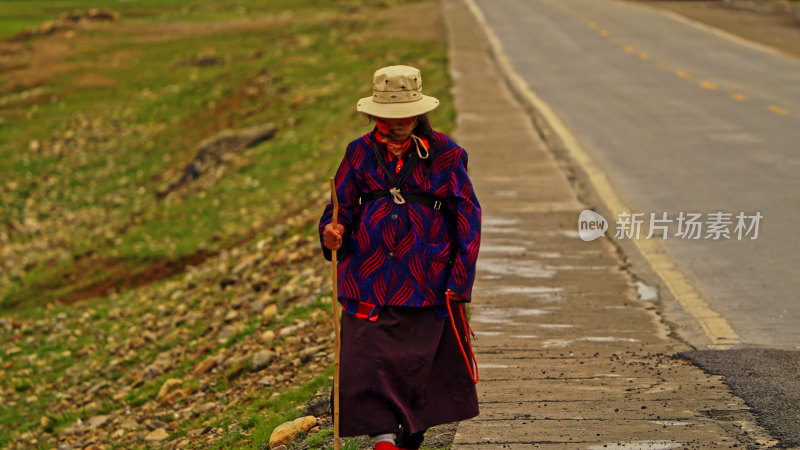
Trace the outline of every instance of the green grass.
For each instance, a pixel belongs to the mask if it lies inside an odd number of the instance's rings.
[[[135,273],[155,261],[175,261],[201,248],[215,251],[239,241],[257,227],[275,223],[286,209],[304,205],[301,200],[321,190],[318,181],[331,174],[346,143],[365,131],[365,122],[353,114],[353,101],[367,93],[369,76],[375,67],[400,61],[423,67],[430,94],[447,99],[446,54],[425,41],[361,41],[350,38],[372,26],[365,19],[333,20],[323,11],[313,9],[312,19],[292,20],[317,2],[293,2],[292,10],[267,6],[289,17],[284,25],[253,31],[221,31],[205,35],[178,37],[154,46],[137,35],[117,34],[113,28],[93,30],[91,43],[78,46],[67,58],[71,69],[43,84],[54,101],[31,106],[14,104],[3,115],[3,131],[0,135],[0,175],[16,189],[2,195],[7,204],[0,225],[25,228],[22,234],[12,234],[10,240],[29,261],[26,270],[16,274],[0,287],[0,305],[6,308],[36,307],[117,275],[90,266],[74,281],[74,260],[90,251],[100,261],[113,261]],[[189,163],[199,142],[228,126],[243,127],[273,121],[280,129],[276,137],[245,152],[223,175],[206,189],[159,201],[155,194]],[[26,251],[26,244],[47,234],[28,230],[23,223],[32,215],[60,242],[40,252]],[[226,64],[198,69],[178,64],[206,51],[225,56]],[[268,82],[255,99],[242,94],[243,87],[264,75]],[[434,123],[447,124],[452,120],[452,107],[444,106],[433,114]],[[101,77],[113,86],[85,87],[87,77]],[[169,18],[178,2],[169,2],[158,15]],[[34,141],[48,151],[23,151]],[[327,5],[329,11],[346,10],[348,3]],[[25,9],[40,3],[46,11],[54,2],[31,2]],[[261,51],[260,59],[247,57]]]
[[[71,10],[104,7],[120,12],[120,24],[75,30],[75,34],[33,81],[13,69],[0,72],[0,77],[0,142],[0,247],[5,253],[0,265],[0,315],[27,321],[59,322],[65,331],[32,325],[9,332],[0,330],[1,394],[6,402],[0,410],[0,447],[6,446],[21,431],[57,433],[81,419],[125,407],[136,408],[151,402],[167,378],[182,378],[191,387],[190,373],[198,361],[183,359],[164,375],[137,385],[118,400],[99,401],[95,406],[55,411],[59,394],[81,383],[95,384],[100,374],[114,385],[153,361],[159,353],[181,344],[191,351],[210,338],[205,322],[180,324],[186,334],[182,341],[147,342],[133,353],[110,355],[108,351],[145,328],[139,323],[146,314],[160,315],[156,306],[169,300],[157,297],[167,283],[183,284],[181,271],[129,286],[126,280],[159,264],[176,263],[198,252],[215,252],[269,238],[275,225],[289,226],[292,235],[315,236],[315,224],[286,222],[306,210],[321,211],[321,199],[349,141],[368,131],[368,122],[354,112],[354,101],[369,94],[371,72],[380,66],[403,63],[422,67],[427,94],[439,97],[443,104],[430,117],[438,130],[452,132],[455,114],[450,94],[446,52],[441,42],[415,39],[376,39],[385,23],[370,19],[380,9],[409,2],[390,0],[376,6],[365,0],[322,2],[307,0],[253,2],[224,0],[197,3],[186,0],[102,1],[12,0],[0,7],[0,39]],[[210,421],[219,427],[235,421],[252,436],[229,434],[214,448],[262,448],[275,426],[300,414],[296,407],[329,382],[330,369],[321,374],[303,374],[311,380],[270,398],[278,387],[266,388],[223,412],[180,423],[176,436]],[[241,128],[271,122],[279,126],[275,138],[242,152],[218,178],[203,176],[184,190],[160,200],[156,194],[193,158],[198,143],[226,128]],[[331,308],[320,292],[310,304],[290,308],[266,326],[255,316],[225,343],[214,342],[204,358],[260,333],[314,317],[315,312]],[[231,297],[212,280],[180,299],[191,309],[211,296],[222,308]],[[236,384],[244,374],[241,366],[215,374],[209,391],[218,393]],[[118,287],[119,293],[87,298],[75,304],[57,303],[102,282]],[[204,54],[219,55],[225,64],[195,68],[182,63]],[[64,36],[32,37],[25,44],[37,49],[65,40]],[[279,267],[266,274],[278,287],[292,277]],[[222,24],[210,31],[195,26],[203,21]],[[270,24],[253,28],[236,25],[245,21]],[[25,100],[23,92],[40,91],[41,97]],[[271,251],[281,248],[281,239],[270,240]],[[53,421],[43,428],[39,419],[47,414]],[[13,346],[22,349],[17,355],[5,354]],[[80,376],[94,361],[99,368]],[[273,301],[283,302],[287,293],[279,292]],[[28,363],[22,358],[35,354],[37,359]],[[274,346],[290,345],[278,337]]]

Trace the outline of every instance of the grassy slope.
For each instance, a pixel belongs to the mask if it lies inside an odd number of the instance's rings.
[[[113,25],[95,25],[75,30],[74,34],[32,38],[28,43],[36,51],[51,47],[55,53],[44,59],[15,55],[35,70],[33,78],[22,69],[0,72],[0,159],[0,248],[5,266],[0,281],[0,313],[26,322],[60,317],[73,331],[68,340],[48,344],[35,326],[0,333],[3,348],[20,347],[18,355],[0,354],[0,384],[4,398],[16,400],[0,414],[0,447],[24,431],[59,431],[80,418],[148,402],[166,378],[185,375],[194,362],[185,362],[170,373],[135,388],[123,398],[57,415],[46,427],[39,423],[57,401],[56,393],[42,393],[29,405],[24,397],[55,380],[70,380],[70,370],[95,362],[105,368],[110,357],[97,342],[130,339],[126,332],[154,307],[131,307],[129,316],[108,313],[159,293],[163,283],[137,288],[124,280],[157,264],[175,263],[202,252],[209,253],[270,237],[272,228],[305,209],[321,209],[320,199],[348,141],[366,131],[366,122],[353,112],[355,100],[369,94],[369,77],[376,67],[403,62],[423,68],[427,93],[444,100],[431,118],[440,130],[450,131],[454,119],[443,42],[383,35],[382,11],[416,1],[388,1],[371,7],[366,0],[261,2],[254,10],[251,2],[228,0],[201,3],[182,0],[139,2],[6,1],[0,15],[0,37],[9,37],[23,27],[52,19],[63,11],[104,5],[121,13],[122,21]],[[280,128],[275,138],[246,151],[218,177],[201,178],[191,188],[161,200],[154,194],[189,162],[199,141],[225,128],[238,128],[272,121]],[[249,437],[235,435],[219,442],[218,449],[236,445],[259,448],[277,423],[300,413],[292,408],[328,382],[328,373],[307,373],[301,386],[276,397],[258,396],[241,400],[225,413],[179,425],[179,433],[206,423],[224,427],[236,418],[252,431]],[[134,289],[117,296],[90,298],[71,306],[52,302],[95,291],[84,288],[109,283]],[[176,343],[147,343],[111,379]],[[198,68],[180,63],[209,53],[221,57],[225,64]],[[294,310],[282,319],[284,324],[311,315],[325,304],[319,300],[309,308]],[[265,331],[256,319],[237,339]],[[202,338],[202,323],[184,329],[195,340]],[[295,229],[308,237],[315,233],[313,225]],[[91,384],[93,380],[73,378],[75,383]],[[37,354],[36,364],[21,358]],[[222,295],[208,287],[206,295]],[[34,90],[32,99],[21,95]]]
[[[140,15],[119,27],[95,27],[72,38],[59,64],[44,65],[36,84],[46,92],[36,103],[18,102],[3,112],[0,139],[0,174],[5,183],[0,189],[4,209],[1,226],[9,230],[10,261],[19,262],[0,284],[0,304],[7,308],[36,307],[55,299],[69,298],[72,292],[145,269],[155,261],[177,261],[202,249],[212,252],[227,247],[280,218],[279,212],[320,189],[320,181],[333,170],[345,142],[364,131],[364,123],[352,114],[354,100],[367,94],[369,73],[380,65],[402,62],[423,66],[430,93],[447,97],[444,49],[427,42],[364,39],[377,24],[358,9],[358,1],[329,3],[287,2],[291,7],[271,3],[273,11],[238,10],[239,2],[215,2],[201,10],[185,8],[176,0],[163,7],[135,10]],[[218,181],[206,189],[158,200],[154,193],[181,172],[199,142],[226,127],[238,127],[274,121],[281,129],[275,139],[246,152]],[[222,26],[218,32],[206,32],[192,20],[207,19],[215,9],[224,10],[224,18],[264,19],[252,27]],[[208,53],[226,60],[225,64],[197,68],[180,63]],[[1,78],[0,92],[10,95],[23,81],[10,76]],[[452,109],[441,108],[433,119],[446,126],[452,118]],[[41,2],[44,13],[52,13],[53,2]],[[36,248],[35,242],[48,241],[46,248]]]

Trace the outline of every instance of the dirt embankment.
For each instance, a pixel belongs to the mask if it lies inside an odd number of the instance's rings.
[[[669,11],[750,41],[773,48],[781,53],[800,59],[800,2],[790,2],[778,0],[628,0]]]

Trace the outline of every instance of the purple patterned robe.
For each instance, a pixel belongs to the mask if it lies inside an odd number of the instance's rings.
[[[418,162],[401,190],[410,193],[426,193],[442,200],[444,206],[438,211],[417,203],[397,204],[388,196],[359,204],[359,197],[371,191],[388,190],[391,186],[377,160],[372,146],[377,140],[372,132],[365,135],[349,144],[335,178],[339,207],[339,223],[345,226],[345,235],[338,256],[338,295],[348,313],[374,319],[382,306],[424,307],[445,305],[447,288],[470,301],[480,241],[481,210],[467,172],[467,153],[443,133],[434,132],[430,159]],[[380,156],[394,174],[397,163],[383,144],[378,143]],[[326,224],[331,223],[333,206],[329,202],[319,222],[320,240]],[[324,256],[330,261],[332,252],[322,245]],[[403,158],[416,151],[413,144]]]

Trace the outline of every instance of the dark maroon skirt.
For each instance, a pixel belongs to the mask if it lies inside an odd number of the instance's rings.
[[[438,318],[434,308],[394,307],[383,307],[376,322],[343,314],[341,332],[340,385],[340,435],[353,436],[397,432],[399,425],[407,432],[415,433],[437,425],[468,419],[477,416],[479,412],[476,388],[471,378],[452,328],[449,318]],[[460,337],[465,339],[458,312],[453,308]]]

